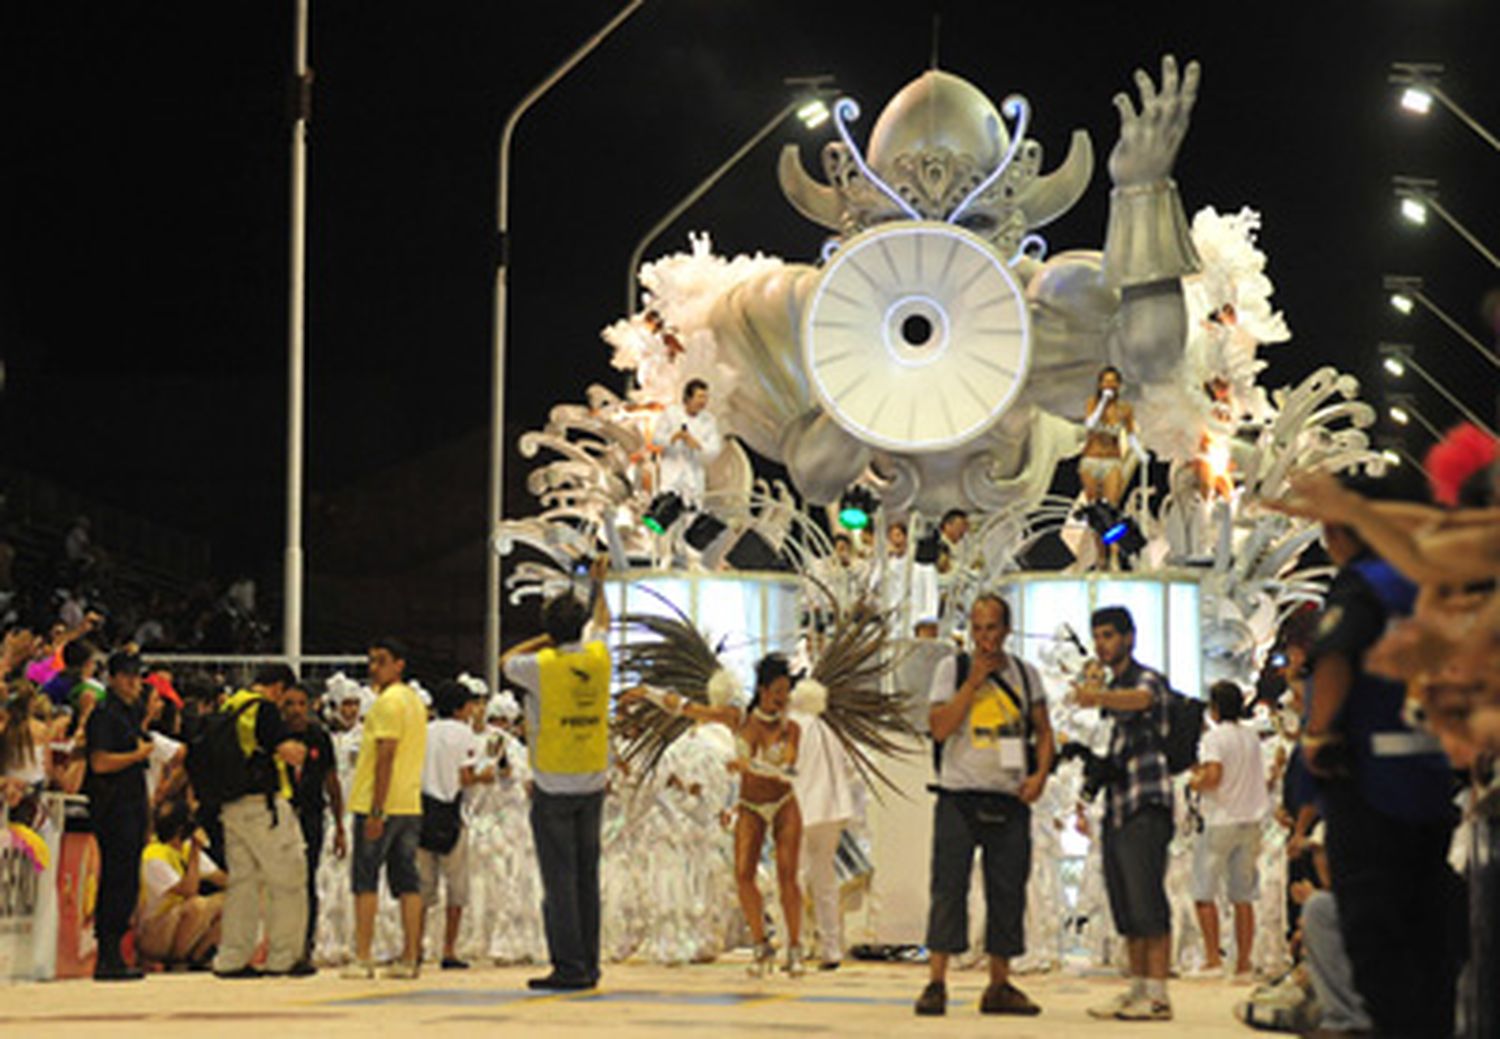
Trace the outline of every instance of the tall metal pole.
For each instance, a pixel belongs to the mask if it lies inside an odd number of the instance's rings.
[[[306,230],[306,128],[310,116],[311,80],[307,61],[309,0],[295,0],[294,107],[291,135],[291,171],[288,351],[287,481],[286,541],[283,574],[283,651],[293,669],[299,668],[302,656],[304,568],[302,543],[305,435],[305,272]]]
[[[1407,290],[1413,298],[1442,321],[1445,325],[1494,366],[1500,369],[1500,357],[1430,299],[1421,288]]]
[[[509,204],[511,143],[517,124],[526,111],[643,4],[645,0],[630,0],[616,15],[521,100],[510,113],[503,127],[499,150],[497,222],[500,252],[495,279],[493,327],[492,414],[491,428],[488,524],[485,545],[486,558],[485,675],[490,691],[499,687],[499,656],[501,640],[502,566],[493,539],[503,515],[505,436],[505,383]]]
[[[1483,256],[1494,267],[1500,270],[1500,256],[1498,256],[1464,225],[1459,221],[1431,195],[1421,195],[1420,199],[1431,208],[1457,233],[1473,248]]]
[[[1495,150],[1500,152],[1500,140],[1476,119],[1460,106],[1445,92],[1436,83],[1423,83],[1422,87],[1442,102],[1451,112]]]
[[[1482,420],[1457,397],[1412,358],[1408,357],[1403,362],[1417,373],[1470,422],[1493,437],[1497,436],[1496,430]]]

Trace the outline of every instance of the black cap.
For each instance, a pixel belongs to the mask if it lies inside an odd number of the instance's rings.
[[[117,651],[108,657],[107,672],[111,675],[141,675],[144,671],[144,666],[140,656],[126,651]]]

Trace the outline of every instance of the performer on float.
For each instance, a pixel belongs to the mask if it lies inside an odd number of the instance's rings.
[[[890,650],[886,615],[862,601],[843,613],[823,641],[810,675],[792,684],[791,666],[783,655],[772,653],[757,665],[756,692],[747,712],[734,705],[739,696],[733,676],[719,664],[715,651],[680,611],[677,616],[629,615],[621,620],[628,634],[620,653],[619,670],[640,683],[622,695],[615,722],[622,735],[620,759],[639,766],[643,782],[656,770],[676,741],[701,721],[721,722],[735,734],[735,769],[740,774],[735,863],[740,900],[756,949],[753,973],[765,974],[775,955],[765,936],[763,903],[754,879],[767,830],[775,840],[777,877],[788,937],[786,971],[794,976],[803,973],[803,952],[800,945],[801,903],[797,874],[803,820],[791,780],[796,773],[802,728],[786,716],[789,709],[821,719],[861,780],[877,780],[895,789],[866,751],[887,755],[916,752],[918,735],[910,720],[909,695],[882,688],[896,661]],[[632,632],[646,631],[652,638],[631,637]]]
[[[682,403],[667,406],[657,419],[652,432],[652,443],[660,452],[659,493],[678,493],[684,504],[692,508],[702,508],[706,484],[705,469],[720,453],[723,443],[714,415],[708,411],[709,387],[703,379],[693,378],[683,386]]]
[[[757,664],[755,691],[747,712],[731,704],[698,705],[675,693],[638,686],[621,694],[622,705],[645,699],[671,716],[724,724],[736,734],[736,757],[729,767],[741,775],[735,838],[735,865],[740,902],[755,945],[754,974],[765,975],[773,966],[775,951],[766,936],[763,899],[755,877],[767,831],[773,836],[780,899],[786,923],[788,940],[785,970],[794,977],[804,973],[800,936],[802,901],[797,876],[803,825],[793,785],[802,728],[786,716],[793,681],[786,656],[772,652]]]
[[[1123,498],[1128,478],[1125,455],[1120,443],[1125,436],[1140,461],[1144,453],[1137,438],[1137,429],[1132,406],[1121,399],[1122,375],[1114,366],[1107,366],[1099,372],[1096,391],[1088,400],[1085,425],[1088,435],[1079,463],[1079,474],[1086,500],[1090,503],[1103,501],[1117,508]]]

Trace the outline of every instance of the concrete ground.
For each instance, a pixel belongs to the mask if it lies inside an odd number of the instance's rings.
[[[117,1036],[273,1036],[378,1034],[473,1035],[497,1025],[531,1035],[657,1036],[674,1034],[749,1035],[899,1035],[1044,1037],[1109,1036],[1125,1031],[1202,1037],[1247,1036],[1250,1031],[1232,1018],[1231,1009],[1249,990],[1223,981],[1178,981],[1170,985],[1176,1020],[1167,1024],[1104,1023],[1087,1018],[1086,1008],[1120,990],[1119,979],[1068,972],[1017,978],[1019,986],[1045,1009],[1035,1018],[981,1017],[975,1007],[985,979],[978,971],[957,971],[949,981],[950,1007],[946,1019],[915,1018],[911,1005],[926,979],[924,965],[846,963],[840,971],[761,980],[748,978],[743,958],[678,968],[628,964],[608,966],[599,990],[589,993],[539,996],[524,987],[537,968],[478,968],[463,972],[427,971],[419,981],[344,981],[332,968],[306,980],[221,981],[204,974],[156,974],[141,982],[108,984],[74,981],[6,986],[0,999],[0,1034],[30,1037],[66,1035]]]

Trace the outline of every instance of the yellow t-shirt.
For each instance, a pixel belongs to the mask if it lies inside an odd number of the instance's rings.
[[[356,763],[349,806],[352,813],[367,814],[371,811],[375,784],[375,765],[379,740],[396,740],[397,747],[389,786],[383,807],[385,815],[421,815],[421,783],[427,732],[427,714],[420,697],[406,684],[398,682],[384,688],[365,717],[359,753]]]

